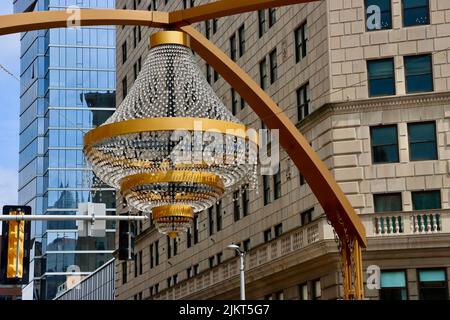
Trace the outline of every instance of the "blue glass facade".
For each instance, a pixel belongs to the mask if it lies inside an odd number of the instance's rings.
[[[75,214],[79,202],[99,202],[106,203],[108,214],[115,214],[115,191],[97,182],[91,171],[86,166],[82,151],[84,133],[104,122],[115,110],[115,27],[87,27],[81,28],[42,30],[23,33],[21,37],[21,74],[19,184],[19,203],[32,206],[34,214]],[[35,299],[52,299],[56,294],[58,286],[65,282],[68,266],[79,266],[81,274],[89,274],[112,258],[114,247],[114,222],[107,225],[108,231],[105,238],[78,238],[75,222],[36,222],[32,226],[33,249],[30,269],[32,290]],[[15,12],[55,10],[65,10],[69,6],[77,6],[81,8],[115,8],[115,0],[15,0]]]

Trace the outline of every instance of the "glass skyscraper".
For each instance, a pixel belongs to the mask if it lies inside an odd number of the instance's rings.
[[[19,204],[31,206],[34,214],[75,214],[79,202],[89,202],[106,203],[108,214],[115,214],[115,193],[113,189],[99,183],[87,167],[82,152],[84,132],[103,123],[115,110],[115,27],[86,27],[82,28],[42,30],[23,33],[21,37],[20,145],[19,164]],[[58,287],[64,283],[68,275],[87,275],[111,259],[114,248],[114,223],[108,223],[106,237],[102,238],[78,237],[75,222],[37,222],[32,224],[32,249],[30,271],[30,284],[24,288],[24,298],[51,299],[56,295]],[[82,8],[115,8],[115,0],[14,0],[15,13],[51,10],[66,10],[70,5]]]

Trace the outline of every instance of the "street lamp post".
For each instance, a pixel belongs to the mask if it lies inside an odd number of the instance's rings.
[[[227,249],[234,250],[238,252],[240,259],[240,297],[241,301],[246,299],[245,294],[245,252],[241,250],[239,246],[234,244],[232,244],[227,246]]]

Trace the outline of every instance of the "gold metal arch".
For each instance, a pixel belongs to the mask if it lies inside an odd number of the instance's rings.
[[[318,200],[339,237],[344,285],[344,299],[362,299],[364,294],[363,285],[361,248],[367,247],[365,229],[350,203],[323,162],[296,127],[269,96],[260,88],[256,82],[225,54],[189,24],[209,19],[216,18],[268,8],[317,1],[315,0],[243,0],[237,1],[223,0],[188,9],[171,12],[160,12],[125,10],[80,10],[77,22],[82,26],[105,25],[138,25],[150,27],[177,29],[184,32],[190,36],[191,47],[227,81],[248,103],[255,112],[266,124],[271,129],[279,129],[281,144],[305,178]],[[57,11],[15,14],[0,16],[0,35],[42,29],[70,27],[69,22],[74,19],[73,12]]]

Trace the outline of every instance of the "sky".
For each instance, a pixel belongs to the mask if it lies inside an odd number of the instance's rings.
[[[0,211],[4,205],[13,205],[17,204],[18,186],[18,160],[19,138],[19,113],[20,109],[19,98],[19,81],[4,71],[0,65]],[[0,36],[0,64],[6,68],[17,77],[19,77],[20,71],[20,49],[19,34],[5,36]],[[0,15],[13,13],[13,0],[0,0]]]

